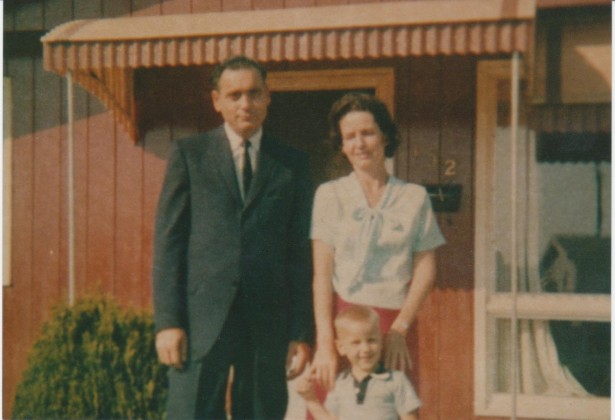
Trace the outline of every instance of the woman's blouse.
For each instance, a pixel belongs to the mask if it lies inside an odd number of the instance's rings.
[[[389,176],[384,193],[378,205],[373,208],[369,206],[355,173],[323,184],[317,190],[314,203],[311,238],[320,240],[331,247],[334,253],[333,286],[342,299],[352,303],[395,309],[401,308],[407,294],[413,268],[413,255],[417,252],[434,249],[445,242],[433,213],[429,197],[424,187]]]

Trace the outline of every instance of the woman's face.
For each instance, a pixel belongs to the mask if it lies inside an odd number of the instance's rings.
[[[385,162],[385,151],[386,141],[383,133],[370,112],[364,111],[351,111],[340,119],[339,124],[342,140],[342,152],[348,159],[354,170],[368,170],[384,168]]]

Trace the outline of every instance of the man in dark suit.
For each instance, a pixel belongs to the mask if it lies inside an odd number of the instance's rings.
[[[174,142],[160,198],[155,230],[153,276],[154,312],[157,331],[156,345],[160,361],[170,366],[168,412],[170,418],[225,418],[225,393],[231,365],[234,372],[232,387],[232,419],[283,419],[288,399],[286,381],[302,373],[309,356],[308,342],[312,333],[311,274],[309,235],[311,192],[307,159],[303,153],[275,141],[262,128],[270,101],[265,69],[255,61],[241,56],[231,58],[217,67],[212,74],[212,98],[214,107],[223,117],[225,124],[203,135]]]

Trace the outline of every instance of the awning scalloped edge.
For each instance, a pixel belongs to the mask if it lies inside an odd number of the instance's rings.
[[[484,22],[403,27],[363,28],[307,32],[225,35],[224,36],[90,42],[84,41],[69,42],[61,41],[44,43],[44,69],[62,74],[70,70],[99,70],[105,68],[128,68],[203,65],[217,63],[234,54],[245,54],[263,62],[395,58],[415,56],[502,54],[509,54],[516,51],[525,52],[529,47],[533,28],[531,22],[508,21],[504,22]]]

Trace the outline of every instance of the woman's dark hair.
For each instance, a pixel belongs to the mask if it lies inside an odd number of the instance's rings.
[[[248,69],[257,71],[263,83],[266,83],[267,74],[267,70],[258,62],[245,56],[234,56],[219,64],[215,67],[211,75],[210,81],[213,89],[217,91],[220,77],[225,70],[229,69],[233,70]]]
[[[368,112],[372,114],[376,123],[384,134],[385,140],[385,156],[389,158],[393,157],[399,144],[398,132],[397,127],[392,118],[385,104],[373,95],[353,92],[344,95],[333,104],[328,117],[329,123],[329,137],[333,145],[336,150],[341,150],[342,141],[342,137],[339,125],[340,120],[347,114],[354,111],[361,111]]]

